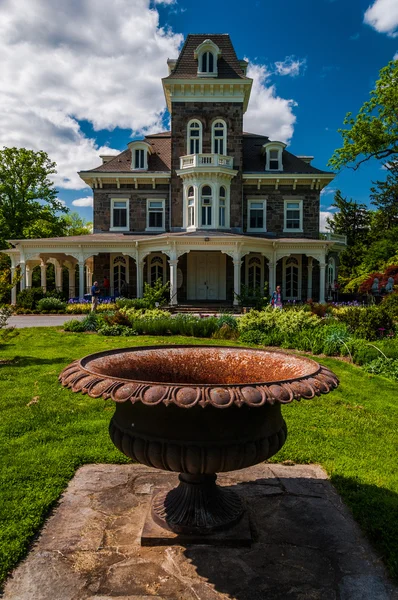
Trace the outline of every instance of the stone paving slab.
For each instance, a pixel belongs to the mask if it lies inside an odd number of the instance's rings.
[[[248,548],[223,548],[200,545],[163,547],[140,547],[140,536],[154,488],[167,489],[177,484],[177,474],[162,472],[139,465],[88,465],[79,469],[63,495],[57,508],[48,520],[26,560],[21,563],[6,583],[3,600],[199,600],[398,600],[398,592],[388,579],[381,561],[373,551],[321,468],[317,465],[295,466],[263,464],[245,470],[219,475],[219,484],[233,488],[242,498],[248,509],[254,543]]]

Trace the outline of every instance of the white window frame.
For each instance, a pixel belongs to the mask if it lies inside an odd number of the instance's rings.
[[[212,123],[211,135],[212,139],[212,153],[214,154],[218,154],[223,156],[227,155],[227,125],[226,123],[223,119],[219,118]],[[215,149],[216,142],[215,133],[216,125],[221,123],[223,126],[223,134],[222,138],[216,138],[218,139],[222,139],[223,141],[223,152],[216,152],[216,147]]]
[[[267,198],[257,198],[253,197],[247,199],[247,232],[267,232],[267,222],[266,218],[267,208]],[[252,203],[263,203],[263,224],[264,224],[262,228],[250,228],[250,212]]]
[[[195,211],[196,213],[195,206],[195,186],[191,185],[189,185],[186,189],[186,224],[186,228],[191,230],[196,228]],[[191,224],[189,223],[189,219],[190,207],[192,207],[193,217],[193,223]],[[193,195],[189,196],[189,191],[192,187],[193,191]],[[189,202],[191,199],[193,202],[190,206]]]
[[[195,49],[194,54],[194,58],[198,60],[197,76],[200,77],[212,78],[218,76],[218,60],[221,55],[221,50],[212,40],[208,39],[203,42]],[[203,55],[208,52],[213,55],[213,71],[202,70]],[[208,60],[206,66],[208,69]]]
[[[196,154],[201,154],[202,152],[202,147],[203,129],[202,122],[198,119],[192,119],[188,122],[187,127],[187,155]],[[199,124],[199,137],[197,138],[192,138],[194,139],[198,139],[199,141],[198,147],[198,152],[191,153],[191,137],[190,133],[191,125],[193,124],[195,123]]]
[[[199,193],[199,200],[200,222],[200,229],[215,229],[215,200],[214,187],[208,183],[204,183],[200,188]],[[206,205],[206,209],[209,205],[211,208],[211,223],[204,225],[202,219],[202,192],[204,187],[209,187],[211,190],[211,203],[208,205]],[[208,195],[205,196],[208,197]]]
[[[265,161],[265,171],[275,172],[275,173],[279,172],[283,172],[283,150],[286,146],[286,144],[282,142],[278,142],[269,142],[263,145],[263,153],[265,153],[266,160]],[[271,151],[278,151],[278,159],[272,158],[271,160]],[[271,161],[278,160],[278,168],[271,168]]]
[[[296,300],[300,301],[302,296],[302,255],[291,255],[283,257],[283,283],[282,287],[283,297],[286,300]],[[291,266],[297,267],[298,271],[298,277],[297,296],[288,296],[287,293],[286,276],[287,278],[287,269]],[[294,261],[291,260],[294,259]]]
[[[250,266],[251,261],[255,258],[260,260],[260,287],[262,291],[264,288],[264,258],[261,254],[255,253],[250,253],[245,256],[245,281],[247,286],[249,287],[249,272],[251,265]]]
[[[151,145],[146,142],[141,140],[142,141],[134,141],[129,143],[128,146],[131,151],[131,171],[148,171],[148,155],[153,153],[153,149],[152,149]],[[143,150],[143,166],[137,168],[135,165],[136,151]]]
[[[129,198],[121,198],[113,197],[109,200],[111,200],[111,208],[110,223],[110,227],[109,231],[130,231],[130,214],[129,205],[130,201]],[[127,213],[126,218],[126,227],[118,227],[114,225],[114,206],[115,202],[126,202],[126,209]]]
[[[146,205],[146,231],[165,231],[165,199],[163,198],[157,198],[151,197],[153,198],[147,198]],[[150,227],[149,223],[150,203],[152,202],[161,202],[162,204],[162,214],[163,226],[159,228],[160,227]],[[160,212],[158,209],[156,212]]]
[[[166,283],[167,279],[167,272],[166,255],[161,252],[155,252],[150,254],[149,254],[147,258],[147,282],[150,286],[151,284],[151,273],[152,263],[155,258],[161,258],[162,262],[163,272],[163,282],[162,280],[163,285]]]
[[[219,186],[218,193],[218,228],[222,229],[226,229],[228,225],[228,197],[229,197],[227,185],[222,184]],[[221,208],[224,208],[224,225],[221,224],[220,213],[221,215]],[[220,194],[222,188],[224,188],[225,192],[225,196],[223,198],[221,196],[221,192]],[[221,204],[221,200],[223,199],[224,203],[223,207]]]
[[[290,197],[284,199],[284,226],[283,233],[303,233],[303,199],[301,198]],[[299,219],[300,224],[299,228],[287,228],[287,212],[289,203],[298,203],[299,205],[300,216]]]

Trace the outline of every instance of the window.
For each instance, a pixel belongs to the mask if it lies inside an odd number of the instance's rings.
[[[194,189],[192,186],[188,189],[187,198],[188,213],[187,226],[192,228],[195,224],[195,208],[194,203],[195,205],[194,198]]]
[[[285,283],[284,290],[284,294],[285,298],[291,300],[296,299],[296,300],[301,298],[301,258],[291,256],[284,259],[284,279]]]
[[[117,296],[122,295],[125,291],[127,283],[126,274],[127,276],[127,269],[126,271],[127,263],[126,258],[122,256],[116,256],[113,261],[113,280],[114,294]]]
[[[225,122],[221,120],[218,120],[212,124],[212,153],[224,155],[227,153],[226,136],[227,128]]]
[[[219,227],[225,227],[226,225],[226,188],[223,186],[220,187],[219,198]]]
[[[153,286],[159,278],[164,284],[165,274],[165,259],[164,255],[154,255],[150,260],[148,272],[148,283]]]
[[[269,170],[279,170],[279,151],[277,150],[270,150],[269,153]]]
[[[204,52],[201,58],[201,72],[204,73],[213,73],[214,71],[214,57],[213,53],[209,52]]]
[[[142,149],[136,149],[135,152],[135,157],[134,168],[137,169],[145,169],[145,159],[144,150]]]
[[[284,231],[293,231],[302,232],[302,200],[296,200],[294,201],[285,201],[285,224]]]
[[[164,216],[165,200],[155,200],[147,199],[147,230],[165,230],[165,214]]]
[[[201,203],[202,227],[210,227],[212,224],[212,191],[210,186],[203,186],[201,193]]]
[[[248,201],[248,231],[266,231],[266,200],[260,199],[253,199]]]
[[[202,152],[202,125],[200,121],[190,121],[188,125],[188,135],[187,154],[198,154]]]
[[[129,230],[129,200],[125,199],[111,199],[111,230]]]
[[[247,278],[248,286],[251,290],[255,290],[262,287],[262,259],[257,256],[253,256],[248,258],[248,269],[247,274],[248,272]]]

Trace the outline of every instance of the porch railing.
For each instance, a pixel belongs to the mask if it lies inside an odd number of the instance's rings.
[[[342,234],[338,234],[329,232],[319,232],[319,239],[324,240],[332,241],[346,245],[347,245],[347,236]]]

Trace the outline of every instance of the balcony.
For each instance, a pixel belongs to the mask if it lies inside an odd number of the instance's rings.
[[[324,240],[331,241],[345,245],[347,245],[347,238],[345,235],[341,234],[337,234],[329,232],[320,232],[319,235],[319,239]]]
[[[215,167],[221,167],[229,169],[233,169],[233,157],[223,155],[215,154],[193,154],[189,155],[180,157],[180,169],[202,168]]]

